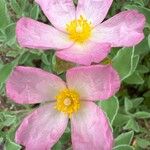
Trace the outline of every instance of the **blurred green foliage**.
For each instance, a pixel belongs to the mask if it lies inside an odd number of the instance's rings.
[[[144,14],[147,19],[144,31],[145,35],[145,39],[137,46],[130,48],[114,48],[111,52],[109,59],[111,59],[113,67],[117,70],[120,75],[122,82],[122,87],[116,96],[109,99],[109,101],[99,102],[96,104],[104,109],[114,132],[115,142],[114,150],[133,150],[134,147],[137,150],[150,150],[150,0],[114,0],[113,4],[108,14],[107,19],[121,11],[126,10],[135,9]],[[34,66],[59,75],[64,78],[65,71],[69,68],[75,65],[56,58],[53,51],[47,51],[45,52],[22,48],[17,44],[15,32],[16,21],[23,16],[27,16],[45,23],[49,23],[47,19],[39,8],[34,2],[33,0],[0,0],[0,150],[2,147],[6,150],[20,150],[21,146],[17,145],[14,141],[15,132],[23,117],[27,115],[36,106],[32,105],[28,106],[24,105],[18,105],[6,98],[5,91],[5,83],[13,68],[18,65],[30,66]],[[61,150],[66,149],[70,150],[71,148],[70,128],[69,125],[64,134],[57,144],[54,146],[53,150]],[[77,4],[77,0],[73,1]]]

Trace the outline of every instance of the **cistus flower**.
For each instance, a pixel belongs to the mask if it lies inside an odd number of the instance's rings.
[[[17,103],[24,104],[30,104],[41,103],[40,107],[25,118],[16,132],[15,139],[17,143],[25,146],[26,150],[49,150],[59,139],[61,137],[67,126],[68,121],[70,118],[71,125],[71,129],[72,145],[74,150],[111,150],[113,146],[113,137],[112,132],[106,117],[103,112],[94,102],[98,100],[105,100],[115,94],[118,90],[120,85],[120,81],[118,76],[115,70],[110,66],[95,65],[97,66],[85,66],[73,68],[67,71],[66,76],[66,83],[61,79],[55,75],[51,73],[46,72],[36,68],[19,66],[13,71],[7,82],[6,87],[7,96]]]
[[[145,17],[141,14],[134,10],[124,11],[107,20],[107,21],[102,22],[104,19],[113,1],[114,0],[78,0],[77,8],[75,7],[72,0],[35,0],[35,2],[39,4],[44,13],[52,24],[52,26],[24,17],[20,19],[17,23],[16,31],[17,37],[19,44],[23,47],[41,49],[45,50],[49,49],[53,49],[57,50],[56,53],[57,56],[62,59],[84,65],[89,65],[93,62],[98,63],[106,57],[110,51],[110,47],[128,47],[133,46],[139,43],[144,37],[143,30],[145,22]]]

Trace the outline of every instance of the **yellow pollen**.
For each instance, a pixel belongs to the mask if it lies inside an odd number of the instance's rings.
[[[81,44],[85,42],[87,40],[88,40],[91,35],[92,27],[91,22],[88,22],[85,18],[84,20],[83,16],[80,16],[80,18],[76,20],[71,21],[70,23],[66,24],[66,29],[68,33],[69,37],[69,39],[70,39],[76,42]]]
[[[64,101],[64,104],[67,106],[71,105],[71,100],[68,98],[67,97]]]
[[[61,91],[60,91],[56,97],[57,102],[56,103],[55,108],[59,111],[63,112],[69,115],[70,118],[72,115],[72,113],[77,112],[80,107],[80,100],[79,102],[80,98],[79,95],[76,91],[69,89],[65,89]]]

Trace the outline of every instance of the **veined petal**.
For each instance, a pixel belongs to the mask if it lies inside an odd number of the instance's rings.
[[[51,49],[61,49],[70,47],[73,43],[73,42],[69,40],[68,35],[55,29],[55,28],[49,25],[47,25],[43,23],[36,21],[32,19],[23,17],[17,23],[16,30],[16,34],[18,42],[20,45],[20,46],[28,48],[33,48],[46,49],[44,50]]]
[[[72,139],[73,150],[111,150],[113,146],[113,135],[106,117],[105,116],[101,109],[92,102],[82,102],[81,108],[75,115],[74,113],[71,119]]]
[[[54,26],[59,29],[63,31],[66,31],[66,24],[72,20],[76,19],[75,18],[75,7],[73,3],[73,0],[43,0],[45,1],[41,0],[34,0],[41,6],[41,10],[42,9],[44,13]]]
[[[24,145],[26,150],[49,150],[59,139],[61,137],[67,126],[68,120],[68,116],[63,113],[58,112],[55,108],[54,110],[54,103],[53,103],[42,106],[36,110],[24,119],[17,131],[16,133],[15,140],[18,144]]]
[[[113,1],[114,0],[78,0],[77,11],[77,16],[79,17],[80,15],[84,16],[89,20],[91,21],[94,26],[95,26],[102,22],[105,17],[106,16],[109,9]]]
[[[82,44],[76,44],[76,43],[72,46],[70,48],[59,51],[56,52],[56,54],[59,58],[72,62],[79,64],[85,65],[89,65],[93,62],[97,63],[104,59],[108,54],[110,51],[110,45],[105,43],[91,42],[90,40],[89,42]]]
[[[19,66],[13,71],[8,80],[6,84],[6,90],[8,97],[9,97],[14,101],[17,103],[26,104],[31,104],[54,100],[54,98],[60,90],[66,88],[66,86],[63,80],[56,76],[52,74],[37,68],[27,67],[23,67]]]
[[[145,22],[145,18],[143,14],[141,14],[134,10],[129,10],[131,11],[125,11],[118,14],[104,22],[96,27],[93,31],[93,41],[106,42],[110,43],[112,47],[128,47],[133,46],[137,44],[143,40],[144,36],[143,31]]]
[[[99,100],[103,100],[107,99],[112,96],[119,90],[120,84],[120,80],[118,75],[116,71],[109,65],[95,65],[91,66],[84,67],[86,66],[84,66],[73,68],[67,71],[66,78],[68,87],[72,89],[75,89],[79,94],[81,99],[86,100],[96,101]]]

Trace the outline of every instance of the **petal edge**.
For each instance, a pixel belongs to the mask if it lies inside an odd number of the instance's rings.
[[[72,116],[71,120],[72,138],[73,149],[76,150],[111,150],[113,146],[113,137],[112,132],[107,119],[102,110],[92,102],[82,102],[82,108],[77,113]]]

